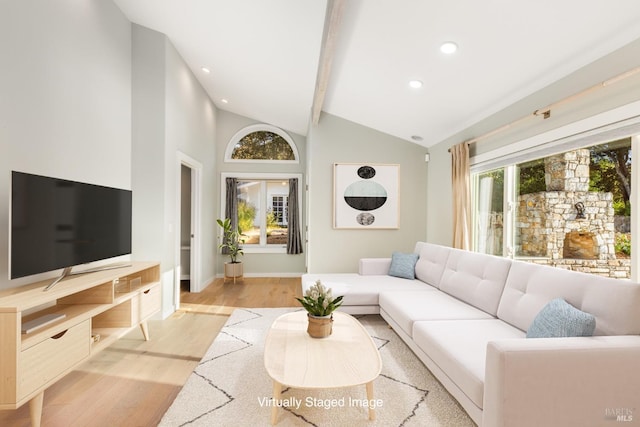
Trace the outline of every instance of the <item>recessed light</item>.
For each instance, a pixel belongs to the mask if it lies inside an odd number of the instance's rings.
[[[409,82],[409,86],[412,88],[417,89],[422,87],[423,86],[423,82],[419,80],[412,80]]]
[[[223,98],[224,99],[219,100],[224,104],[227,104],[228,102],[228,100]]]
[[[440,47],[441,52],[445,53],[446,54],[452,54],[456,52],[458,48],[458,45],[454,42],[448,41],[443,43]]]
[[[201,69],[204,73],[208,74],[210,73],[210,69],[206,67],[201,67]]]

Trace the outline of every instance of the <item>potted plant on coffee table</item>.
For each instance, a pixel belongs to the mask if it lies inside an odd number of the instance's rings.
[[[223,253],[229,255],[230,261],[225,263],[224,272],[225,277],[233,278],[235,284],[236,278],[243,276],[243,265],[242,261],[238,260],[239,256],[243,255],[242,245],[245,241],[244,235],[239,227],[234,229],[229,218],[222,219],[218,218],[216,221],[223,230],[223,232],[219,246]]]
[[[319,279],[305,293],[304,298],[296,298],[307,311],[308,323],[307,333],[314,338],[323,338],[329,336],[332,331],[333,316],[332,313],[342,304],[343,296],[333,297],[331,288],[326,288]]]

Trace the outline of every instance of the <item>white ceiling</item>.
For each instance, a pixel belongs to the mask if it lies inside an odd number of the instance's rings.
[[[428,147],[444,139],[587,64],[640,37],[640,0],[561,0],[514,1],[510,0],[346,0],[340,24],[322,111],[410,141],[413,135],[424,137],[420,144]],[[113,0],[132,22],[166,34],[195,74],[218,108],[271,124],[302,135],[309,129],[325,25],[327,0]],[[440,44],[450,39],[460,45],[457,54],[447,56],[439,51]],[[423,80],[425,86],[416,90],[407,86],[411,79]],[[202,73],[203,65],[211,69],[211,74]]]

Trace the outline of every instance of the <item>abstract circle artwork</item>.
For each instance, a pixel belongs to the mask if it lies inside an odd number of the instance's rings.
[[[370,213],[366,212],[357,215],[356,220],[360,225],[367,226],[371,225],[375,221],[375,217]]]
[[[363,166],[359,168],[357,172],[358,176],[362,178],[363,179],[370,179],[374,177],[376,173],[376,169],[370,166]]]
[[[357,210],[362,211],[369,211],[374,210],[384,205],[387,199],[387,194],[385,188],[377,182],[369,181],[358,181],[349,185],[344,192],[344,197],[347,204]]]
[[[344,193],[345,202],[351,207],[359,211],[363,211],[366,213],[361,213],[356,216],[356,222],[363,226],[369,226],[375,222],[375,216],[369,212],[377,209],[384,205],[387,200],[387,193],[384,187],[375,181],[370,181],[376,174],[375,168],[371,166],[363,166],[357,169],[357,175],[364,180],[354,182],[347,187]]]
[[[398,212],[398,165],[364,164],[334,164],[334,188],[336,199],[334,218],[334,227],[339,228],[397,228]]]

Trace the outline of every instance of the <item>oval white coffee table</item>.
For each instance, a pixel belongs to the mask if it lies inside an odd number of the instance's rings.
[[[332,335],[322,339],[311,338],[307,333],[307,311],[297,311],[282,315],[275,320],[267,334],[265,343],[264,360],[266,369],[273,382],[273,402],[280,402],[282,386],[304,389],[317,389],[350,387],[365,384],[368,402],[373,401],[373,382],[380,373],[382,365],[380,355],[375,344],[360,322],[352,316],[338,311],[333,313],[334,322]],[[276,424],[278,405],[273,405],[272,410],[271,423]],[[369,408],[369,419],[375,420],[375,410],[372,404]]]

